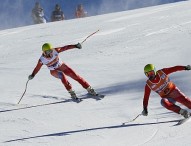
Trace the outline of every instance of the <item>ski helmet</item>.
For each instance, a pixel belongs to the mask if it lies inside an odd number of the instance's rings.
[[[52,50],[52,45],[49,43],[45,43],[44,45],[43,43],[42,50],[43,52],[47,51]]]
[[[154,65],[152,64],[148,64],[144,67],[144,71],[145,75],[147,72],[154,71],[154,72],[156,76],[156,70]]]

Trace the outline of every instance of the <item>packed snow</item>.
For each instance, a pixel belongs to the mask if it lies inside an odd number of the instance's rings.
[[[178,65],[186,65],[190,64],[191,44],[191,1],[185,1],[176,3],[157,6],[85,18],[30,26],[0,31],[0,84],[1,88],[0,105],[0,145],[5,146],[159,146],[163,145],[170,146],[190,146],[191,123],[187,122],[179,126],[175,126],[178,121],[182,116],[169,111],[161,106],[160,102],[161,98],[153,91],[150,97],[147,117],[139,116],[136,120],[132,121],[135,117],[141,113],[143,108],[142,104],[144,92],[144,86],[147,78],[144,74],[143,69],[146,64],[151,63],[155,65],[157,69]],[[91,84],[91,85],[97,92],[107,95],[104,99],[98,101],[93,98],[86,97],[87,91],[76,82],[70,78],[68,78],[77,94],[79,98],[84,100],[80,103],[76,103],[71,100],[70,96],[62,84],[61,81],[51,76],[46,66],[41,69],[34,79],[29,81],[26,93],[22,99],[20,104],[17,103],[24,91],[28,77],[32,72],[41,54],[41,47],[43,43],[48,42],[55,47],[81,42],[90,34],[98,30],[96,34],[90,37],[84,42],[82,50],[76,49],[69,50],[60,54],[61,59]],[[191,84],[190,80],[191,72],[187,71],[183,71],[169,75],[176,84],[186,95],[191,97]],[[123,121],[127,124],[122,125]],[[180,106],[185,109],[186,107]]]

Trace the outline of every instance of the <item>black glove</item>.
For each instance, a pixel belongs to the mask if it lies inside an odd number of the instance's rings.
[[[145,106],[142,112],[142,115],[145,116],[149,115],[148,114],[148,111],[146,107]]]
[[[188,66],[185,66],[185,70],[191,70],[191,66],[190,65],[186,65]]]
[[[79,43],[75,45],[76,48],[81,49],[82,47],[83,46]]]
[[[34,77],[34,75],[32,74],[28,76],[28,80],[32,80]]]

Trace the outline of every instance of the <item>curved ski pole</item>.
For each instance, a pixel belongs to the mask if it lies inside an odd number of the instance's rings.
[[[26,82],[26,84],[24,92],[21,97],[17,104],[19,104],[21,100],[25,94],[27,89],[27,87],[29,80]]]
[[[86,37],[86,39],[85,39],[80,43],[82,44],[90,37],[99,31],[98,29],[97,31],[93,32],[93,33]]]
[[[142,115],[143,114],[140,114],[138,115],[133,119],[129,121],[122,123],[122,125],[124,125],[131,122],[135,121],[138,117]]]

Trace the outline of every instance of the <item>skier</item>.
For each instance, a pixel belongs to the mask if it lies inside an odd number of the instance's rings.
[[[80,76],[76,73],[75,73],[73,69],[72,69],[67,65],[61,61],[59,57],[59,53],[60,53],[67,50],[75,48],[81,49],[82,47],[80,43],[73,45],[67,45],[62,47],[54,48],[53,48],[51,44],[47,43],[44,43],[42,47],[42,54],[38,62],[31,75],[27,76],[29,80],[33,79],[40,69],[41,69],[42,65],[46,65],[50,71],[50,74],[56,78],[60,79],[61,81],[64,85],[67,90],[70,94],[72,99],[77,100],[79,100],[76,95],[75,91],[73,90],[71,85],[68,81],[65,75],[66,75],[72,78],[78,82],[87,90],[89,94],[94,95],[96,95],[97,94],[93,88]]]
[[[164,68],[160,70],[156,71],[155,66],[152,64],[147,64],[144,68],[144,72],[145,74],[148,78],[147,82],[146,80],[145,90],[143,102],[143,108],[142,115],[147,116],[148,114],[148,109],[147,109],[149,97],[152,90],[159,94],[161,97],[161,103],[165,108],[174,112],[178,114],[180,114],[185,118],[186,118],[190,117],[190,113],[186,110],[181,108],[174,103],[178,102],[191,109],[191,100],[181,92],[175,84],[171,81],[170,80],[168,76],[170,74],[177,71],[187,70],[191,70],[191,66],[190,65],[184,66],[176,66],[168,68]]]
[[[41,7],[39,2],[37,2],[36,1],[35,6],[32,10],[32,16],[34,23],[35,24],[46,23],[46,20],[44,14],[43,8]]]

